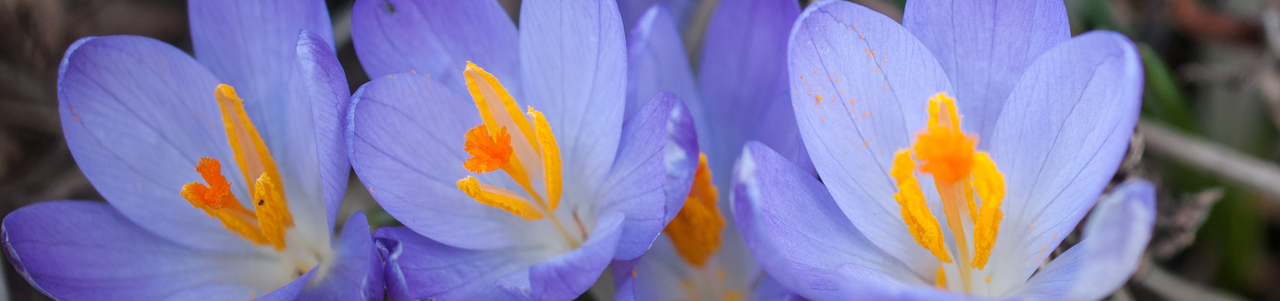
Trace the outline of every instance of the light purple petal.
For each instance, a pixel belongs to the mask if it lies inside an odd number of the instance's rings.
[[[838,277],[841,289],[841,300],[867,300],[871,301],[908,300],[969,300],[973,301],[992,300],[988,298],[977,297],[939,290],[929,285],[913,284],[905,283],[893,277],[875,269],[856,264],[848,264],[838,268]],[[1018,300],[1018,298],[1007,298],[1007,300]]]
[[[325,236],[332,232],[342,199],[345,194],[351,168],[347,153],[344,137],[344,126],[346,111],[349,106],[350,94],[345,74],[335,54],[320,37],[308,30],[299,34],[297,49],[300,68],[305,88],[305,97],[300,98],[310,100],[311,123],[315,140],[317,167],[323,191],[323,204],[328,227]],[[299,177],[311,177],[311,175],[298,174]],[[313,200],[306,204],[317,205]],[[309,155],[298,159],[310,159]]]
[[[579,248],[529,267],[527,271],[516,271],[498,280],[498,284],[504,291],[520,300],[567,300],[576,298],[585,292],[600,276],[613,258],[619,239],[623,234],[623,213],[611,212],[600,217],[591,231],[590,238]]]
[[[287,271],[274,256],[248,249],[238,253],[223,253],[197,250],[170,241],[136,225],[108,204],[84,201],[48,201],[24,207],[9,214],[3,223],[2,239],[10,262],[20,274],[41,291],[57,299],[74,300],[158,300],[177,295],[184,290],[222,283],[224,293],[237,293],[230,295],[205,295],[205,299],[246,298],[251,294],[262,295],[290,282],[291,275],[274,275],[267,271]],[[235,291],[225,289],[233,287]]]
[[[369,225],[364,213],[357,211],[348,218],[334,246],[335,260],[318,284],[301,292],[298,299],[307,300],[383,300],[384,294],[382,259],[374,246]]]
[[[1044,248],[1051,250],[1072,231],[1112,178],[1126,151],[1138,117],[1142,88],[1142,69],[1136,49],[1127,38],[1115,32],[1090,32],[1065,42],[1047,52],[1031,66],[1015,88],[998,121],[991,144],[992,157],[1007,183],[1007,193],[1002,208],[1004,216],[991,256],[993,264],[984,271],[1000,277],[1015,277],[993,283],[1020,284],[1048,257],[1041,254]],[[1010,291],[1009,287],[995,287],[994,291]]]
[[[908,281],[921,282],[903,264],[868,241],[840,211],[821,183],[766,146],[756,142],[748,142],[735,169],[732,197],[733,201],[732,210],[749,248],[764,270],[785,287],[810,299],[836,299],[838,286],[835,267],[850,263],[866,265]]]
[[[184,183],[203,180],[194,168],[201,157],[209,157],[223,161],[223,175],[240,175],[230,149],[218,106],[213,94],[218,81],[193,59],[176,48],[153,39],[133,36],[82,38],[69,48],[60,66],[58,83],[59,111],[68,145],[79,167],[100,194],[118,210],[140,226],[164,238],[194,247],[213,250],[242,250],[251,246],[247,241],[228,231],[218,222],[183,199],[179,194]],[[233,191],[241,201],[250,196],[242,177],[228,176]]]
[[[1083,240],[1052,261],[1029,280],[1021,295],[1042,299],[1077,300],[1099,300],[1109,295],[1123,285],[1135,271],[1150,239],[1155,220],[1155,187],[1144,180],[1132,180],[1124,183],[1098,202],[1084,227]]]
[[[800,18],[791,36],[789,58],[792,104],[795,108],[799,129],[813,164],[842,211],[865,236],[877,246],[907,264],[919,275],[936,274],[938,260],[916,243],[903,221],[899,206],[892,195],[898,190],[889,174],[894,153],[909,146],[915,133],[926,126],[928,99],[937,93],[950,91],[949,82],[927,49],[908,32],[890,18],[859,5],[842,1],[827,1],[810,5]],[[922,178],[922,187],[930,187],[931,179]],[[935,190],[925,189],[927,197]]]
[[[514,97],[521,102],[521,84],[518,57],[518,37],[515,25],[496,0],[463,1],[449,0],[410,1],[406,0],[360,0],[354,5],[352,13],[352,36],[358,57],[367,74],[372,78],[398,73],[414,71],[427,74],[459,94],[467,93],[463,73],[467,61],[473,62],[495,76]]]
[[[633,259],[644,253],[659,234],[681,209],[692,185],[692,181],[698,165],[698,148],[692,120],[678,97],[668,92],[664,92],[657,95],[638,110],[637,114],[624,125],[622,142],[614,165],[600,187],[600,206],[595,212],[619,211],[627,215],[617,252],[616,259]]]
[[[761,273],[762,276],[759,281],[751,292],[748,300],[757,301],[787,300],[788,296],[793,294],[791,292],[766,273]]]
[[[648,10],[638,22],[636,29],[630,33],[628,41],[628,64],[627,101],[624,115],[628,121],[640,107],[660,92],[667,91],[674,93],[682,99],[692,115],[698,130],[699,144],[704,145],[706,134],[705,129],[706,125],[698,93],[680,33],[670,13],[665,6],[655,5]]]
[[[713,253],[704,266],[694,267],[678,254],[668,236],[659,236],[648,251],[636,262],[631,262],[631,266],[623,265],[624,261],[615,261],[612,267],[614,280],[618,293],[615,299],[647,300],[668,300],[719,299],[710,294],[734,292],[742,293],[751,300],[779,300],[788,293],[763,273],[744,244],[731,220],[722,234],[720,249]],[[723,272],[723,278],[712,278],[704,276]],[[770,281],[774,287],[760,288],[766,281]],[[723,213],[729,213],[727,207],[722,207]],[[624,285],[630,285],[626,290],[624,299]],[[728,227],[735,229],[730,233]]]
[[[246,111],[255,122],[281,114],[275,110],[273,102],[283,100],[289,91],[285,88],[293,72],[297,38],[301,30],[306,29],[320,36],[333,49],[333,37],[327,9],[323,1],[313,0],[286,0],[266,1],[244,0],[193,0],[188,3],[193,48],[197,59],[224,83],[233,86],[245,101]],[[275,132],[265,128],[265,132]]]
[[[625,282],[616,286],[618,293],[614,300],[695,300],[700,298],[696,295],[690,295],[687,287],[683,285],[684,281],[691,281],[688,277],[694,270],[684,259],[677,254],[670,240],[665,236],[660,236],[649,250],[642,256],[631,262],[631,266],[627,266],[617,261],[611,266],[615,283]],[[626,290],[624,295],[624,285],[631,285]],[[702,283],[692,282],[696,286]]]
[[[420,300],[429,298],[439,300],[503,300],[512,299],[497,288],[496,280],[509,273],[520,271],[525,267],[517,262],[520,258],[512,258],[505,250],[495,251],[479,251],[456,248],[432,240],[403,227],[384,227],[377,230],[375,242],[385,261],[384,276],[388,294],[391,300]]]
[[[713,174],[730,174],[745,141],[757,140],[780,152],[785,157],[794,160],[800,143],[793,111],[789,98],[787,75],[787,38],[800,11],[799,2],[787,0],[721,0],[710,18],[704,38],[698,77],[707,124],[699,127],[706,127],[709,134],[703,148],[708,157]],[[717,178],[716,184],[722,187],[729,185],[729,176]]]
[[[635,288],[637,280],[636,273],[639,273],[636,269],[640,261],[646,257],[640,257],[629,260],[614,260],[609,266],[615,289],[615,294],[613,299],[616,301],[633,301],[637,300],[637,295],[644,295],[636,293]],[[655,298],[647,298],[650,296],[645,296],[643,300],[659,300]],[[652,254],[650,251],[645,254]]]
[[[522,103],[543,112],[558,142],[563,160],[564,183],[577,183],[586,187],[596,187],[606,174],[616,154],[623,121],[626,83],[626,47],[621,22],[614,0],[530,0],[521,2],[520,35],[520,59],[525,90],[525,99]],[[588,198],[586,189],[565,189],[565,200]]]
[[[468,98],[451,93],[448,88],[422,74],[401,73],[377,78],[359,89],[353,96],[348,118],[347,140],[354,169],[373,196],[385,210],[403,224],[435,241],[460,248],[493,249],[512,246],[515,242],[505,231],[503,220],[520,221],[517,217],[503,211],[477,203],[457,188],[456,181],[471,174],[461,165],[468,156],[463,147],[464,137],[467,130],[481,123],[476,107]],[[502,173],[487,173],[477,176],[483,183],[495,178]]]
[[[627,33],[631,33],[638,25],[639,21],[648,10],[657,5],[663,5],[668,9],[675,22],[673,24],[683,28],[687,17],[694,7],[692,0],[618,0],[617,3],[621,18],[626,28]]]
[[[1021,75],[1041,54],[1071,37],[1065,5],[1059,0],[1010,0],[988,1],[960,0],[938,0],[934,1],[909,1],[904,10],[903,25],[932,52],[950,79],[960,111],[964,116],[963,129],[987,138],[991,134],[1004,103]],[[985,149],[987,140],[979,140]]]
[[[271,292],[259,298],[253,299],[256,301],[279,301],[298,300],[302,295],[304,289],[315,274],[319,267],[317,266],[282,287]],[[315,299],[306,299],[309,300],[317,300]]]

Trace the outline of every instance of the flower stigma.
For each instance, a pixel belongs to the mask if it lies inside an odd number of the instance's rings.
[[[553,212],[558,208],[563,186],[562,181],[560,152],[551,128],[542,113],[529,107],[526,114],[521,112],[514,100],[499,81],[491,74],[469,61],[463,75],[469,91],[481,116],[482,123],[465,133],[464,150],[471,156],[463,162],[464,169],[477,174],[502,170],[522,188],[528,197],[519,193],[498,187],[480,183],[476,178],[469,176],[457,181],[458,188],[478,203],[502,210],[527,221],[550,220],[564,238],[574,249],[586,240],[584,228],[576,214],[574,220],[583,234],[581,239],[571,235]]]
[[[904,221],[918,244],[931,252],[943,265],[955,263],[965,293],[972,293],[972,269],[983,269],[990,256],[1002,218],[1001,206],[1005,192],[1004,179],[988,153],[974,149],[978,137],[960,131],[961,116],[957,112],[955,101],[944,93],[939,93],[929,99],[927,127],[916,135],[916,140],[909,149],[900,150],[895,154],[890,174],[896,182],[898,189],[894,196],[900,206]],[[916,175],[916,171],[932,176],[943,207],[947,227],[954,238],[954,246],[947,246],[939,222],[930,211]],[[947,283],[944,271],[941,267],[937,277],[937,285],[944,288]],[[958,262],[953,262],[951,255],[958,256]]]

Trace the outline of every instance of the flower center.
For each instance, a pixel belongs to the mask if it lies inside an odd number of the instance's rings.
[[[717,205],[718,195],[717,189],[711,182],[711,175],[705,154],[699,154],[700,162],[695,174],[692,188],[681,210],[666,227],[663,231],[670,239],[677,253],[689,264],[697,268],[701,268],[705,266],[709,257],[720,248],[721,240],[721,231],[725,225],[725,221],[722,216]]]
[[[472,156],[463,162],[464,168],[477,174],[495,171],[501,169],[517,183],[533,201],[515,192],[494,186],[482,184],[471,175],[457,181],[458,188],[479,203],[502,210],[528,221],[549,219],[569,244],[575,248],[585,240],[585,227],[575,218],[579,230],[584,236],[581,240],[569,234],[553,212],[558,207],[562,192],[561,163],[560,152],[550,126],[541,112],[528,108],[527,118],[518,108],[517,104],[502,85],[494,76],[469,61],[464,73],[466,84],[482,118],[482,123],[465,133],[464,149]]]
[[[1000,207],[1005,193],[1004,180],[988,153],[975,150],[976,136],[968,135],[960,131],[960,119],[953,99],[941,92],[929,99],[929,118],[925,129],[917,134],[917,140],[910,148],[896,152],[890,175],[897,181],[898,191],[894,196],[901,208],[901,212],[910,232],[919,245],[927,249],[944,264],[953,263],[951,255],[958,255],[960,262],[955,262],[965,293],[972,293],[971,273],[974,268],[983,269],[988,261],[1002,218]],[[939,222],[930,211],[916,176],[915,171],[931,175],[940,197],[947,223],[955,242],[954,249],[946,245]],[[946,286],[945,274],[939,269],[938,286]],[[923,162],[917,170],[916,161]],[[981,201],[981,207],[975,202],[975,191],[977,201]],[[970,230],[971,237],[966,235],[966,229]]]
[[[215,88],[215,97],[218,101],[234,158],[249,186],[248,190],[253,198],[254,211],[245,208],[231,192],[231,186],[221,171],[221,162],[211,158],[201,158],[195,169],[206,183],[192,182],[184,185],[179,193],[195,207],[203,210],[213,218],[219,220],[226,229],[257,245],[269,245],[279,252],[286,248],[285,239],[286,230],[294,227],[293,218],[289,211],[280,174],[259,133],[246,114],[242,101],[231,86],[221,84]]]

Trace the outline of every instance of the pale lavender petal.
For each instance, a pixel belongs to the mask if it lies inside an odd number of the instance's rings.
[[[998,121],[991,144],[992,157],[1007,183],[1007,193],[1002,208],[1004,216],[991,256],[991,265],[982,272],[999,277],[1011,277],[992,284],[1013,285],[1023,283],[1047,256],[1042,255],[1044,248],[1052,250],[1072,231],[1112,178],[1126,151],[1138,117],[1142,88],[1142,67],[1135,47],[1127,38],[1115,32],[1090,32],[1065,42],[1047,52],[1031,66],[1015,88]],[[1013,288],[995,286],[994,291],[1009,291]]]
[[[668,91],[674,93],[682,99],[692,116],[698,131],[699,145],[706,145],[706,125],[701,103],[680,33],[670,13],[665,6],[655,5],[648,10],[638,22],[637,28],[628,35],[628,64],[627,101],[624,116],[628,121],[640,107],[660,92]]]
[[[254,299],[257,301],[280,301],[297,300],[301,297],[304,289],[319,268],[318,265],[284,286],[269,293],[259,298]],[[316,299],[306,299],[309,300],[318,300]]]
[[[692,120],[678,97],[668,92],[663,92],[654,97],[638,110],[636,115],[623,126],[623,138],[616,161],[599,188],[598,207],[597,212],[619,211],[627,215],[620,241],[615,259],[633,259],[643,254],[666,225],[672,220],[682,207],[692,185],[692,181],[698,165],[698,148]]]
[[[748,142],[735,169],[732,197],[733,201],[732,210],[748,246],[764,270],[786,288],[807,298],[823,300],[838,297],[838,281],[835,268],[850,263],[866,265],[906,281],[921,282],[902,262],[879,249],[860,233],[840,211],[823,185],[786,159],[760,143]]]
[[[576,183],[585,187],[597,187],[606,174],[616,154],[624,116],[626,80],[626,44],[615,0],[528,0],[521,3],[520,32],[520,60],[525,88],[525,99],[522,103],[543,112],[558,142],[563,160],[564,183]],[[589,197],[587,189],[565,189],[565,199],[584,199]]]
[[[58,83],[59,111],[68,146],[80,169],[104,198],[138,225],[169,240],[194,247],[213,250],[242,250],[252,245],[229,231],[216,221],[180,197],[183,184],[203,180],[194,168],[202,156],[221,160],[224,175],[240,175],[229,146],[219,109],[213,94],[218,81],[193,59],[175,47],[153,39],[133,36],[82,38],[69,48],[60,66]],[[228,176],[234,194],[241,200],[247,200],[249,196],[243,177]]]
[[[989,298],[978,297],[957,293],[943,291],[928,285],[910,284],[902,281],[875,269],[856,264],[850,264],[839,267],[838,272],[841,294],[840,300],[866,300],[870,301],[909,300],[966,300],[970,301],[993,300]],[[1006,298],[998,300],[1019,300],[1019,298]]]
[[[609,266],[615,289],[615,294],[613,298],[616,301],[633,301],[637,300],[637,293],[635,289],[638,272],[636,269],[640,261],[647,257],[652,251],[646,253],[646,256],[628,260],[614,260]],[[661,300],[654,297],[646,296],[641,300]]]
[[[767,274],[761,274],[762,276],[749,296],[748,300],[759,301],[788,300],[786,298],[792,293]]]
[[[935,274],[939,263],[928,251],[917,244],[903,221],[900,208],[893,196],[897,189],[889,174],[894,153],[909,146],[915,133],[925,127],[928,99],[937,93],[951,91],[943,71],[925,47],[893,20],[875,11],[844,1],[826,1],[810,5],[800,18],[791,36],[789,58],[792,104],[795,108],[800,131],[813,164],[842,211],[871,242],[908,265],[919,275]],[[922,177],[922,187],[930,187],[931,181]],[[935,190],[926,188],[926,197]]]
[[[475,249],[495,249],[512,246],[516,243],[506,230],[505,220],[516,224],[520,219],[504,211],[478,203],[457,188],[456,181],[472,174],[461,165],[469,156],[464,150],[465,131],[481,123],[476,107],[467,97],[454,94],[446,87],[422,74],[401,73],[377,78],[359,89],[353,96],[348,118],[347,139],[354,169],[373,196],[386,211],[406,226],[434,240],[451,246]],[[476,177],[485,183],[493,183],[502,173],[487,173]]]
[[[467,94],[463,73],[467,62],[471,61],[492,74],[520,101],[521,84],[518,57],[518,37],[515,25],[496,0],[457,1],[453,0],[433,0],[419,1],[397,0],[359,0],[354,6],[352,12],[352,38],[358,57],[367,74],[372,78],[398,73],[414,71],[427,74],[459,94]]]
[[[298,299],[307,300],[383,300],[384,294],[382,258],[374,246],[369,225],[364,213],[357,211],[348,218],[334,246],[334,260],[319,283],[301,292]]]
[[[745,141],[759,140],[793,161],[800,142],[795,124],[795,117],[789,100],[787,74],[787,38],[800,11],[799,2],[787,0],[721,0],[709,20],[704,38],[698,77],[707,124],[698,127],[706,127],[709,134],[703,147],[708,156],[713,174],[730,174]],[[727,187],[730,182],[728,176],[716,178],[717,186]]]
[[[615,250],[622,235],[624,215],[618,212],[610,212],[599,217],[590,233],[590,238],[580,247],[567,253],[546,260],[529,267],[527,272],[517,271],[498,280],[498,284],[504,291],[520,300],[567,300],[576,298],[585,292],[599,277],[614,257]]]
[[[687,17],[694,7],[695,1],[691,0],[618,0],[617,3],[620,15],[627,32],[631,33],[637,25],[636,25],[646,12],[654,6],[659,5],[663,5],[669,10],[671,15],[676,22],[674,24],[683,28]]]
[[[384,227],[377,230],[375,242],[385,262],[384,268],[387,293],[391,300],[420,300],[424,299],[447,300],[506,300],[513,299],[501,291],[496,284],[497,279],[507,274],[522,271],[526,266],[517,263],[523,258],[511,256],[507,250],[491,251],[480,251],[455,248],[432,240],[403,227]]]
[[[1122,286],[1136,270],[1152,234],[1155,218],[1155,187],[1145,180],[1132,180],[1123,183],[1097,203],[1084,227],[1083,240],[1052,261],[1031,278],[1019,294],[1037,299],[1080,300],[1101,300]]]
[[[21,276],[43,292],[57,299],[76,300],[158,300],[180,295],[183,291],[216,284],[226,284],[216,291],[230,295],[204,295],[205,299],[244,298],[250,294],[262,295],[290,282],[294,275],[268,272],[289,270],[272,255],[249,249],[236,253],[204,251],[190,248],[168,240],[136,225],[108,204],[88,201],[48,201],[24,207],[9,214],[3,222],[2,238],[9,261]]]
[[[948,0],[908,1],[904,10],[903,25],[932,52],[950,79],[960,111],[964,116],[963,129],[987,138],[992,132],[1004,103],[1021,75],[1041,54],[1070,37],[1070,28],[1064,3],[1060,0],[1002,0],[996,1]],[[988,140],[979,140],[984,149]]]
[[[346,111],[350,102],[350,96],[344,71],[338,61],[335,53],[316,34],[305,32],[299,35],[298,56],[311,101],[312,124],[314,128],[315,142],[323,188],[327,220],[331,233],[343,197],[345,193],[351,168],[347,153],[344,135]]]
[[[286,88],[293,72],[297,39],[300,31],[306,29],[320,36],[329,47],[333,49],[333,36],[327,8],[322,0],[279,0],[267,1],[245,0],[192,0],[188,4],[193,48],[197,59],[224,83],[233,86],[245,101],[246,111],[255,122],[281,113],[276,110],[272,102],[283,100],[289,92]],[[269,129],[262,129],[266,132],[275,132]]]

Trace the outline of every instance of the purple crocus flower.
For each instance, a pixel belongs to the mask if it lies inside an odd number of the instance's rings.
[[[89,37],[72,44],[61,63],[58,82],[60,112],[68,145],[80,169],[108,202],[52,201],[27,206],[8,215],[3,221],[3,240],[8,256],[21,275],[48,296],[65,300],[248,299],[258,297],[270,300],[314,299],[373,300],[382,299],[381,266],[363,213],[350,216],[337,239],[331,238],[349,170],[341,135],[340,116],[350,96],[343,73],[334,53],[330,25],[323,1],[218,1],[189,1],[192,40],[197,58],[156,40],[134,36]]]
[[[353,12],[353,36],[358,54],[373,80],[354,94],[348,136],[353,166],[377,201],[407,227],[379,229],[375,240],[386,260],[385,277],[391,299],[488,300],[498,299],[559,300],[576,298],[591,286],[612,260],[629,260],[641,256],[684,203],[698,160],[693,122],[679,98],[669,93],[657,95],[623,121],[627,67],[622,24],[614,0],[531,0],[522,2],[519,31],[495,1],[391,1],[358,1]]]
[[[778,299],[786,292],[764,274],[747,249],[728,211],[728,187],[732,166],[746,141],[757,140],[787,153],[788,159],[797,160],[800,140],[789,98],[786,68],[786,39],[800,11],[799,2],[786,0],[747,1],[743,0],[723,0],[717,6],[708,25],[697,77],[691,70],[677,26],[678,20],[662,5],[654,5],[640,19],[629,37],[628,111],[640,107],[649,96],[664,91],[671,91],[683,99],[693,115],[706,161],[695,180],[693,191],[681,211],[648,253],[636,262],[619,262],[613,269],[619,299],[662,300]]]
[[[746,147],[734,173],[733,210],[748,245],[765,270],[787,288],[809,299],[999,299],[1066,300],[1098,300],[1118,288],[1136,268],[1154,222],[1153,186],[1141,180],[1119,184],[1111,195],[1097,201],[1124,155],[1138,115],[1143,72],[1134,45],[1120,34],[1100,31],[1070,38],[1062,1],[1038,1],[909,1],[902,25],[865,7],[841,1],[816,2],[804,11],[792,31],[788,54],[792,99],[800,130],[822,183],[764,146],[753,142]],[[1050,255],[1093,207],[1080,243],[1050,261]]]

